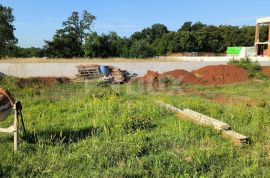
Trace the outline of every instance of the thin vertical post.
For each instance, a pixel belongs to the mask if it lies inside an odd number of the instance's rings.
[[[14,131],[15,129],[14,134],[14,152],[18,150],[18,114],[16,106],[16,105],[15,103],[14,110]]]
[[[267,55],[270,56],[270,24],[269,22],[268,35],[268,46]]]
[[[255,39],[255,43],[261,42],[260,41],[260,25],[258,22],[256,25],[256,30]]]
[[[255,53],[257,57],[258,53],[259,47],[257,43],[261,42],[260,41],[260,37],[259,39],[260,35],[260,25],[258,22],[256,25],[255,40]]]

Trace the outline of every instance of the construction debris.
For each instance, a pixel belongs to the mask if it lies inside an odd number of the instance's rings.
[[[94,79],[102,78],[103,76],[104,81],[105,81],[113,83],[121,84],[126,82],[126,77],[125,75],[126,71],[125,71],[113,66],[106,66],[109,70],[109,74],[110,75],[106,76],[100,71],[100,65],[92,64],[88,64],[90,65],[84,65],[76,66],[78,70],[78,73],[76,77],[73,81],[76,82],[85,82],[90,81]]]
[[[184,116],[189,118],[193,121],[197,123],[202,125],[214,127],[216,129],[222,132],[223,136],[227,138],[231,138],[235,144],[239,144],[248,143],[248,137],[247,137],[232,130],[231,131],[231,127],[229,124],[225,123],[213,118],[207,116],[197,112],[189,109],[180,109],[166,103],[159,101],[158,104],[171,110],[177,112],[180,116]]]
[[[115,83],[121,84],[125,82],[126,81],[125,72],[125,71],[113,66],[109,66],[109,67],[111,74],[110,74],[112,78],[112,82]]]
[[[99,71],[99,65],[79,65],[81,66],[76,66],[78,71],[77,77],[76,80],[80,81],[96,79],[96,78],[100,78],[101,76],[100,72]]]

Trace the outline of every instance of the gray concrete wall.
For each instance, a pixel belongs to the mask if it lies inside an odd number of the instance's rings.
[[[7,75],[24,78],[31,77],[68,77],[72,78],[77,74],[77,70],[76,66],[83,64],[93,64],[91,63],[0,63],[0,73]],[[216,62],[130,62],[108,63],[95,63],[102,65],[111,65],[128,71],[128,72],[137,74],[138,76],[142,76],[149,70],[157,71],[161,73],[172,70],[177,69],[184,69],[190,71],[202,67],[210,65],[226,64],[228,62],[222,61],[218,61]],[[270,61],[265,62],[259,62],[263,65],[270,65]]]

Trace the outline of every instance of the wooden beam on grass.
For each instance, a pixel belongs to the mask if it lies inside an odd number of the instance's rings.
[[[222,131],[222,133],[224,137],[232,139],[232,140],[235,144],[239,144],[248,143],[249,140],[248,137],[238,133],[232,130],[225,130],[227,131]]]
[[[213,127],[218,130],[230,130],[231,127],[228,124],[213,118],[207,116],[192,110],[188,109],[180,109],[166,103],[162,102],[158,102],[160,105],[165,107],[176,112],[178,112],[177,113],[189,118],[190,119],[195,122],[202,125],[209,126]]]
[[[188,118],[196,123],[200,124],[201,125],[209,126],[213,127],[218,130],[222,132],[223,136],[226,138],[230,138],[235,144],[240,145],[244,143],[248,143],[249,139],[248,137],[238,133],[232,130],[231,129],[230,125],[221,121],[218,120],[207,116],[192,110],[188,109],[180,109],[173,106],[169,104],[159,101],[156,103],[158,104],[177,113],[181,116],[187,117]]]

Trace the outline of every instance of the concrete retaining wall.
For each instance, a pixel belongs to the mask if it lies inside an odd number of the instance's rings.
[[[93,64],[91,63],[0,63],[0,73],[7,75],[24,78],[31,77],[68,77],[72,78],[77,74],[77,70],[76,66],[83,64]],[[110,63],[95,63],[102,65],[112,65],[119,68],[126,70],[131,73],[135,73],[139,76],[143,76],[149,70],[157,71],[161,73],[172,70],[177,69],[184,69],[190,71],[204,66],[222,64],[228,63],[224,61],[218,61],[216,62],[132,62]],[[262,65],[270,65],[270,61],[266,62],[261,62]]]

